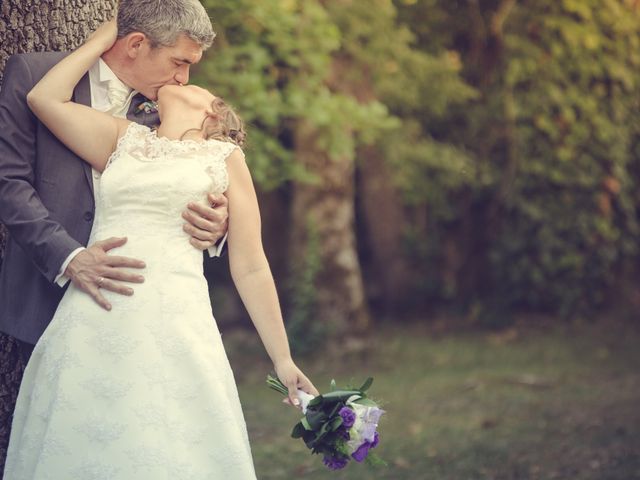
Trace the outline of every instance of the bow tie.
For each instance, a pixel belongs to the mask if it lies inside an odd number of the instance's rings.
[[[137,107],[134,113],[136,115],[143,113],[143,112],[147,114],[151,113],[155,113],[158,111],[158,107],[157,102],[152,101],[150,100],[146,100],[148,101],[141,102]]]

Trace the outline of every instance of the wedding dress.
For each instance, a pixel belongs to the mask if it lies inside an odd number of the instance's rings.
[[[183,232],[181,213],[188,202],[205,202],[206,192],[224,192],[228,185],[226,158],[237,146],[212,139],[203,143],[163,139],[145,127],[132,122],[121,139],[102,176],[90,242],[114,236],[128,236],[127,244],[110,253],[142,259],[146,263],[144,284],[134,285],[135,295],[128,297],[101,290],[114,307],[107,313],[86,294],[70,285],[47,329],[37,343],[25,371],[16,406],[4,476],[4,480],[255,480],[249,441],[235,383],[211,309],[207,284],[203,275],[202,253],[189,244],[189,236]]]

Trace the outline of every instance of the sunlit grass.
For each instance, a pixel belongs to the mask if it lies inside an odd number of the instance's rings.
[[[640,479],[640,330],[618,325],[557,328],[545,331],[509,330],[498,334],[472,333],[430,334],[419,326],[401,330],[388,326],[381,329],[366,343],[367,349],[357,349],[343,356],[319,356],[299,362],[322,391],[334,376],[339,384],[358,384],[371,374],[376,378],[370,394],[383,403],[388,413],[380,422],[381,443],[376,452],[390,463],[387,468],[374,469],[355,464],[337,474],[325,470],[319,457],[309,455],[302,442],[288,437],[298,415],[292,408],[279,404],[278,394],[266,388],[264,378],[270,367],[253,335],[235,334],[224,335],[238,380],[259,479],[279,479],[303,475],[307,479],[428,479],[449,480],[484,479],[562,479],[625,480]]]

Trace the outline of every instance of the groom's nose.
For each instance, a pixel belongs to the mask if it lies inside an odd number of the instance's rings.
[[[189,79],[189,66],[188,64],[184,64],[179,67],[175,75],[174,76],[174,80],[179,84],[187,84]]]

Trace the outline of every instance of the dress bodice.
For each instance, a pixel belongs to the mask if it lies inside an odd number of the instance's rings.
[[[178,141],[160,137],[146,126],[131,123],[120,140],[100,180],[100,191],[96,200],[96,214],[90,242],[114,236],[127,236],[129,241],[117,254],[146,259],[158,256],[166,260],[171,257],[185,259],[185,256],[201,261],[201,253],[189,244],[189,238],[182,227],[185,222],[181,215],[189,202],[205,203],[208,192],[223,193],[228,185],[226,159],[237,147],[232,143],[213,140],[198,142],[191,140]]]

